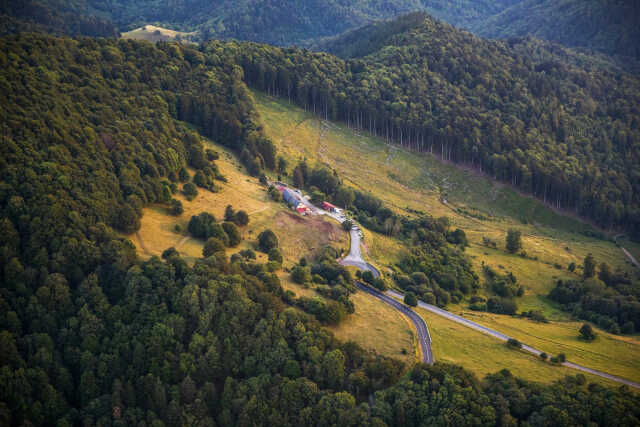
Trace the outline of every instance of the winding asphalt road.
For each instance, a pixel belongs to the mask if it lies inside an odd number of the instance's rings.
[[[434,358],[431,346],[431,340],[427,325],[423,318],[410,308],[391,297],[372,288],[360,282],[356,282],[357,286],[360,290],[369,294],[392,306],[406,316],[416,327],[417,335],[421,351],[423,363],[434,364]],[[354,225],[350,231],[351,244],[349,254],[339,262],[343,265],[347,265],[356,267],[364,271],[370,271],[376,278],[380,276],[379,271],[372,265],[368,263],[363,259],[361,251],[361,237],[359,228]],[[292,189],[296,194],[298,200],[308,207],[313,213],[330,216],[341,223],[347,219],[343,216],[333,212],[326,211],[315,206],[296,189]]]
[[[508,341],[511,337],[476,323],[463,317],[422,301],[418,301],[418,306],[443,317],[503,341]],[[578,370],[608,379],[632,387],[640,389],[640,383],[632,381],[613,375],[570,362],[565,362],[561,364],[566,367]],[[524,344],[521,349],[535,355],[538,356],[543,352],[535,348]],[[391,297],[403,299],[403,294],[389,289],[385,294]],[[548,356],[551,357],[550,353]]]
[[[369,294],[379,299],[393,307],[409,318],[416,327],[418,339],[421,350],[423,363],[432,364],[435,362],[431,348],[431,338],[426,323],[423,318],[410,308],[391,297],[357,281],[357,285],[360,290]]]
[[[419,342],[421,347],[424,363],[434,364],[434,359],[431,347],[431,338],[426,324],[423,318],[414,311],[394,298],[402,299],[404,295],[393,290],[389,290],[383,293],[361,283],[356,283],[359,289],[379,299],[392,306],[408,317],[416,327]],[[508,341],[511,337],[440,308],[419,300],[418,306],[438,315],[503,341]],[[363,259],[361,251],[361,239],[359,230],[355,226],[350,230],[351,242],[349,254],[341,260],[341,264],[353,266],[366,271],[371,271],[375,277],[379,277],[379,271]],[[636,388],[640,390],[640,383],[636,382],[570,362],[563,362],[563,366],[578,370]],[[345,220],[343,216],[317,208],[298,191],[301,201],[316,213],[330,216],[341,223]],[[543,352],[524,343],[521,349],[539,357]]]

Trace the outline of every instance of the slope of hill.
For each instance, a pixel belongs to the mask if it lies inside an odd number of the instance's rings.
[[[525,0],[487,19],[470,24],[468,28],[480,36],[496,38],[516,37],[529,35],[542,39],[558,42],[566,46],[588,48],[610,54],[640,58],[640,7],[639,2],[619,0],[586,0],[582,1],[560,0]]]
[[[534,343],[549,353],[564,352],[570,360],[617,374],[625,378],[640,380],[640,362],[636,362],[640,349],[637,336],[621,336],[608,333],[598,328],[599,340],[588,344],[578,338],[577,332],[582,324],[547,297],[557,279],[576,280],[581,274],[567,270],[570,263],[580,265],[589,253],[615,270],[626,272],[638,287],[639,272],[626,259],[614,243],[585,236],[593,228],[575,219],[559,214],[543,204],[468,170],[461,170],[450,164],[442,164],[434,156],[427,154],[417,156],[410,150],[389,146],[384,140],[360,131],[326,121],[276,98],[256,94],[255,99],[267,134],[274,140],[279,152],[292,164],[304,158],[310,166],[320,164],[334,169],[345,183],[380,198],[388,208],[402,215],[411,215],[423,211],[436,217],[447,216],[452,227],[464,230],[469,245],[465,250],[481,280],[481,288],[458,303],[448,304],[447,309],[528,342]],[[543,381],[552,379],[558,372],[534,369],[530,360],[506,353],[491,341],[476,337],[485,352],[483,357],[462,342],[452,346],[442,342],[448,335],[434,337],[434,350],[441,360],[453,360],[475,372],[484,373],[508,366],[524,378],[535,378],[536,374]],[[514,273],[525,294],[515,299],[519,312],[535,311],[543,314],[550,323],[542,323],[526,318],[469,310],[469,299],[480,296],[489,297],[493,294],[486,286],[485,265],[498,271]],[[411,249],[397,237],[365,229],[366,256],[394,283],[393,277],[403,274],[399,268]],[[504,251],[505,234],[510,227],[522,231],[525,257]],[[456,329],[446,319],[437,323],[451,334]],[[490,248],[484,242],[485,237],[499,243],[497,248]],[[453,353],[441,352],[445,347]]]
[[[483,40],[427,17],[420,26],[390,37],[384,46],[366,57],[344,61],[326,54],[294,49],[280,49],[253,44],[236,47],[249,84],[295,101],[300,106],[382,136],[390,141],[422,151],[437,152],[444,160],[464,163],[554,205],[590,218],[605,227],[622,227],[640,234],[640,160],[637,145],[640,140],[640,79],[630,73],[561,63],[550,54],[546,59],[533,45]]]
[[[60,0],[25,0],[23,1],[4,1],[0,3],[0,34],[24,32],[36,32],[72,35],[82,35],[98,37],[117,37],[118,33],[113,23],[109,20],[91,13],[87,10],[85,0],[68,1]]]
[[[174,250],[141,262],[132,244],[114,232],[113,227],[130,234],[138,228],[143,208],[156,201],[167,202],[189,177],[186,166],[196,169],[201,191],[216,191],[220,177],[213,153],[205,153],[201,135],[184,122],[234,150],[253,175],[272,162],[274,152],[256,119],[253,100],[240,79],[242,71],[235,63],[233,48],[210,45],[203,53],[187,46],[126,41],[57,38],[35,35],[0,38],[1,94],[0,218],[2,281],[0,292],[0,415],[2,425],[384,425],[408,425],[412,422],[494,425],[505,422],[553,423],[560,412],[568,424],[589,423],[635,425],[640,418],[640,399],[626,390],[589,386],[582,375],[548,386],[518,380],[505,370],[480,382],[470,373],[452,365],[416,366],[406,377],[401,362],[367,352],[353,343],[341,343],[311,317],[294,309],[277,276],[264,263],[227,258],[220,248],[189,266]]]

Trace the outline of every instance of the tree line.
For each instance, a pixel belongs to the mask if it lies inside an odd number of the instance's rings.
[[[565,61],[541,42],[518,40],[504,42],[483,40],[425,16],[420,26],[390,36],[378,49],[364,57],[346,60],[324,53],[295,48],[280,48],[250,43],[226,43],[226,49],[235,50],[247,84],[267,93],[285,98],[329,120],[339,120],[354,128],[368,131],[390,142],[422,152],[435,153],[444,160],[466,164],[535,196],[556,207],[567,209],[594,220],[603,227],[626,227],[637,236],[640,229],[638,163],[640,134],[637,116],[640,109],[640,80],[634,75],[597,66],[596,61]],[[217,41],[204,46],[215,46]]]

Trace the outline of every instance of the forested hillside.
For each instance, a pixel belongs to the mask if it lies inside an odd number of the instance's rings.
[[[268,161],[268,142],[254,124],[252,102],[240,80],[241,70],[233,65],[233,50],[217,44],[208,45],[205,53],[176,45],[24,35],[0,39],[2,143],[0,161],[0,216],[2,283],[0,294],[0,421],[1,425],[359,425],[418,425],[422,424],[495,425],[507,423],[637,425],[640,419],[639,398],[625,389],[606,389],[577,376],[548,387],[517,380],[505,370],[481,382],[460,368],[446,365],[418,366],[401,382],[402,364],[364,351],[352,343],[341,343],[309,316],[287,306],[279,280],[265,266],[237,257],[231,262],[220,251],[189,266],[174,250],[141,263],[131,243],[115,234],[112,227],[133,232],[143,205],[170,198],[188,164],[204,176],[215,172],[215,164],[204,155],[199,134],[183,125],[182,119],[243,154],[250,169]]]
[[[100,37],[117,37],[118,33],[113,23],[104,17],[99,17],[87,11],[84,0],[67,1],[63,0],[25,0],[21,1],[6,1],[0,2],[0,34],[24,32],[40,32],[58,34],[95,36]]]
[[[592,219],[603,227],[623,227],[638,234],[640,230],[640,122],[640,78],[620,71],[611,71],[580,58],[564,63],[557,59],[561,56],[545,48],[546,44],[529,40],[515,40],[511,42],[486,41],[425,16],[421,25],[386,39],[385,46],[362,58],[345,61],[327,54],[295,49],[281,49],[253,44],[235,45],[248,83],[262,90],[285,97],[312,111],[382,136],[393,142],[422,151],[434,152],[446,160],[465,164],[532,194],[556,207],[566,209]]]
[[[619,55],[640,58],[640,4],[634,1],[616,0],[525,0],[487,19],[474,22],[467,27],[482,37],[505,38],[530,35],[537,38],[559,42],[565,46],[589,48],[613,55]]]

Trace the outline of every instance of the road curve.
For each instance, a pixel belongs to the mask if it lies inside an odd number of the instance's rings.
[[[435,363],[431,348],[431,339],[424,319],[408,307],[398,302],[395,298],[403,298],[402,294],[393,290],[389,290],[384,294],[360,283],[356,283],[359,289],[378,298],[402,312],[414,323],[418,332],[418,337],[422,351],[424,363]],[[508,341],[511,337],[430,304],[419,301],[418,306],[431,312],[503,341]],[[371,271],[375,277],[379,277],[379,271],[363,259],[360,248],[361,240],[358,228],[354,227],[350,230],[351,242],[349,254],[340,262],[344,265],[354,266],[362,270]],[[563,366],[578,370],[636,388],[640,390],[640,383],[636,382],[570,362],[563,362]],[[345,219],[336,214],[319,209],[308,200],[303,197],[299,190],[295,190],[303,203],[316,213],[330,216],[342,223]],[[543,353],[536,348],[523,344],[521,349],[538,356]],[[626,249],[622,248],[626,255],[633,261],[637,262]]]
[[[423,318],[410,308],[391,297],[359,282],[356,282],[357,286],[360,290],[373,296],[392,306],[410,319],[415,326],[422,355],[422,362],[428,364],[434,364],[434,359],[431,347],[431,338],[426,324]]]
[[[360,231],[354,226],[350,231],[351,242],[350,246],[350,250],[347,256],[339,262],[343,265],[353,266],[365,271],[370,271],[376,278],[380,276],[379,271],[373,266],[365,261],[362,256],[361,249],[361,242]]]
[[[511,337],[494,330],[481,325],[463,317],[422,301],[418,301],[418,306],[443,317],[503,341],[508,341]],[[563,362],[562,366],[582,371],[588,373],[636,388],[640,389],[640,383],[628,380],[623,378],[590,368],[571,362]],[[543,352],[535,348],[524,344],[521,349],[535,355],[538,356]],[[386,295],[396,298],[403,298],[403,294],[392,290],[387,290]],[[551,357],[550,353],[548,356]]]

